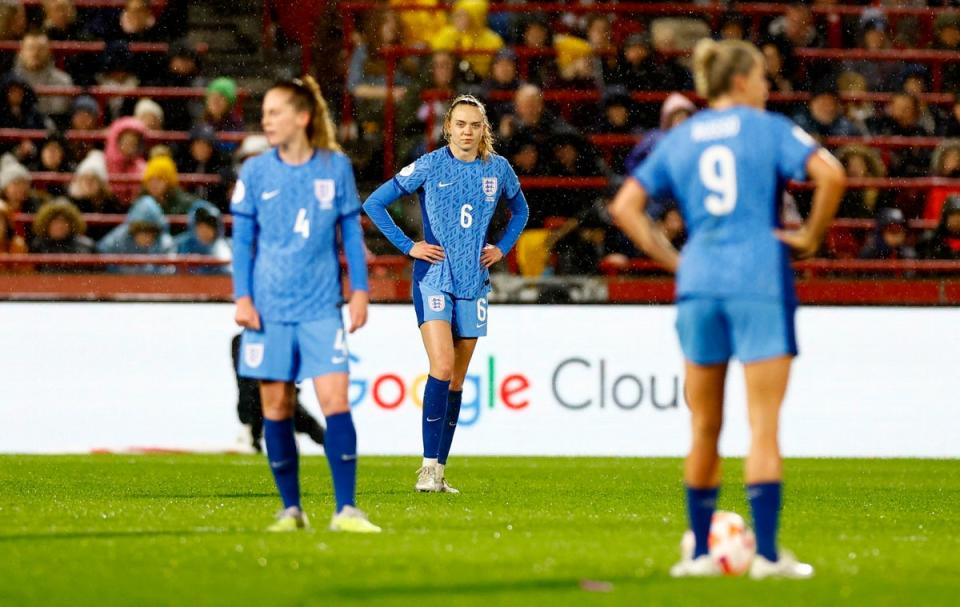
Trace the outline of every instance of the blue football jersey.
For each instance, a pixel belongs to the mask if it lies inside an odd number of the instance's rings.
[[[819,147],[808,134],[783,116],[738,105],[730,109],[701,111],[672,130],[633,174],[651,197],[671,196],[678,202],[690,236],[682,252],[677,278],[677,297],[693,296],[773,298],[794,301],[795,295],[788,247],[776,238],[773,232],[780,224],[781,196],[787,180],[805,180],[807,159]]]
[[[480,256],[487,241],[488,228],[502,194],[511,199],[520,191],[520,183],[508,160],[498,155],[491,155],[487,161],[479,159],[467,162],[456,159],[448,147],[443,147],[421,157],[401,170],[394,178],[400,189],[408,194],[418,192],[426,242],[442,246],[445,252],[444,262],[433,264],[420,260],[415,261],[414,277],[424,284],[462,299],[471,299],[483,296],[489,291],[489,273],[480,262]]]
[[[283,162],[274,148],[247,161],[242,167],[232,200],[231,212],[256,219],[256,233],[252,291],[254,305],[264,320],[283,322],[300,322],[338,315],[342,296],[341,270],[336,239],[338,219],[359,212],[360,204],[350,160],[339,152],[317,150],[308,162],[295,166]]]

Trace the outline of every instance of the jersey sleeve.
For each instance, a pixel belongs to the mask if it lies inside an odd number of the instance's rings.
[[[341,166],[339,183],[340,187],[339,189],[338,210],[339,216],[344,217],[359,213],[361,206],[354,173],[351,161],[345,156],[340,157]]]
[[[503,184],[503,194],[508,199],[514,199],[517,195],[521,188],[519,180],[514,170],[510,164],[505,158],[502,162],[503,166],[502,172]]]
[[[806,179],[806,165],[810,155],[819,148],[819,144],[803,129],[788,119],[777,115],[774,119],[777,126],[775,131],[779,145],[777,163],[777,171],[782,178],[801,181]]]
[[[251,162],[248,161],[242,165],[239,176],[236,182],[231,199],[230,213],[237,215],[243,215],[249,217],[256,217],[256,202],[257,196],[253,189],[256,185],[255,170]]]
[[[668,164],[667,151],[669,146],[664,144],[668,138],[661,140],[647,158],[633,171],[632,175],[642,186],[650,198],[658,198],[671,194],[671,183]]]
[[[425,155],[401,169],[394,178],[395,184],[406,194],[410,194],[418,190],[424,183],[427,179],[430,169],[431,160],[429,155]]]

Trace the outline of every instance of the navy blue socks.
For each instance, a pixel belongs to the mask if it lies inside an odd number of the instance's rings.
[[[294,420],[291,418],[280,421],[264,419],[264,435],[269,463],[285,509],[293,506],[300,507],[300,493],[298,473],[299,464],[297,446],[294,435]]]
[[[333,482],[336,505],[336,512],[340,512],[345,505],[355,506],[355,495],[357,460],[357,439],[351,413],[347,411],[326,417],[327,424],[326,439],[324,448],[331,472]]]
[[[718,487],[698,489],[686,486],[686,498],[690,527],[694,534],[695,540],[695,545],[693,559],[709,554],[708,541],[713,514],[716,508],[717,498],[719,491]]]
[[[782,501],[782,482],[775,482],[757,483],[747,485],[747,495],[753,515],[754,526],[757,543],[757,553],[772,562],[778,561],[778,555],[776,545],[776,538]]]
[[[448,397],[445,416],[439,442],[438,463],[445,465],[449,455],[461,408],[462,398],[462,391],[456,391],[450,390]]]
[[[449,386],[450,382],[439,380],[429,375],[424,390],[422,421],[423,445],[423,458],[438,459],[441,431],[444,424],[445,413],[447,409]]]

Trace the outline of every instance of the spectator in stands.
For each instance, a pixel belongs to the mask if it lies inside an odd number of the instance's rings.
[[[134,89],[139,86],[141,80],[136,73],[133,56],[125,42],[116,41],[108,43],[102,56],[100,68],[96,76],[96,82],[102,87],[121,91]],[[132,113],[133,98],[126,98],[117,95],[106,102],[106,114],[108,122]]]
[[[205,105],[205,109],[203,121],[213,127],[216,131],[231,132],[244,131],[244,124],[236,113],[237,97],[238,93],[236,83],[232,78],[220,77],[215,79],[208,85]]]
[[[406,10],[399,13],[402,26],[402,41],[406,44],[417,47],[426,47],[430,45],[431,39],[435,33],[441,31],[447,24],[447,13],[443,10],[432,10],[436,8],[442,8],[443,4],[438,0],[389,0],[389,6],[399,5],[410,6],[422,6],[426,10]]]
[[[667,132],[684,121],[697,111],[696,106],[684,95],[678,92],[673,92],[666,98],[660,109],[659,128],[648,131],[629,153],[624,163],[624,173],[629,174],[651,153],[654,147]]]
[[[541,157],[545,157],[549,149],[549,140],[555,135],[562,132],[575,132],[571,126],[545,109],[542,92],[537,86],[530,84],[525,84],[518,89],[514,97],[514,103],[511,113],[501,117],[498,130],[499,136],[504,143],[508,143],[511,138],[521,135],[534,141],[537,146]]]
[[[547,172],[547,161],[541,154],[536,142],[530,134],[522,133],[510,138],[508,143],[500,145],[498,151],[509,159],[517,175],[521,177],[528,176],[544,176]],[[532,189],[525,193],[529,210],[527,229],[542,227],[545,217],[552,215],[550,207],[554,195],[550,190],[542,189]]]
[[[73,82],[69,75],[55,67],[50,49],[49,39],[45,33],[29,33],[22,39],[20,52],[18,53],[13,72],[33,87],[44,86],[72,86]],[[68,113],[70,106],[70,99],[65,96],[45,96],[38,101],[37,110],[54,118],[63,117]]]
[[[27,18],[25,8],[20,0],[4,0],[0,2],[0,40],[18,40],[22,38],[27,28]]]
[[[197,200],[190,209],[187,230],[174,239],[175,252],[180,255],[202,255],[211,256],[223,261],[228,261],[232,259],[231,249],[224,236],[224,230],[221,215],[218,209],[208,202],[203,200]],[[228,264],[221,266],[207,266],[191,268],[190,272],[194,274],[212,275],[219,274],[229,274],[232,267]]]
[[[134,108],[133,116],[138,119],[143,123],[147,130],[156,131],[161,131],[164,127],[164,114],[163,110],[159,104],[151,99],[147,98],[141,98]]]
[[[532,14],[520,21],[520,40],[523,46],[530,49],[543,50],[550,50],[553,46],[553,36],[546,20],[542,15]],[[551,88],[554,84],[558,77],[558,70],[555,57],[548,55],[527,57],[527,66],[528,72],[527,81],[541,88]]]
[[[925,234],[920,247],[923,257],[927,259],[960,260],[960,195],[953,195],[948,197],[943,206],[940,221],[937,228]]]
[[[743,16],[736,13],[729,13],[723,17],[719,30],[719,40],[747,40],[747,25],[746,20]]]
[[[850,121],[845,118],[835,82],[831,77],[817,84],[812,92],[811,97],[806,106],[792,118],[795,122],[808,133],[816,137],[849,136],[864,135]]]
[[[606,14],[594,13],[587,19],[586,38],[593,52],[592,63],[592,71],[596,76],[598,86],[602,88],[617,83],[620,72],[617,49],[613,46],[611,31],[611,22]]]
[[[503,93],[516,91],[521,84],[518,77],[517,60],[515,52],[507,47],[496,52],[489,77],[483,81],[482,86],[483,95],[487,100],[486,105],[491,124],[497,124],[501,116],[509,112],[511,105],[509,101],[490,99],[490,93]]]
[[[860,259],[883,259],[887,260],[900,259],[916,259],[917,254],[914,248],[907,243],[907,222],[902,211],[897,208],[881,208],[877,214],[875,230],[859,254]]]
[[[94,33],[98,38],[108,41],[145,42],[159,41],[159,34],[156,29],[156,20],[151,11],[149,0],[127,0],[124,8],[116,18],[108,18],[93,26]]]
[[[449,25],[439,31],[431,40],[433,50],[450,51],[467,51],[474,50],[495,51],[504,46],[502,38],[487,26],[488,1],[484,0],[455,0],[451,11]],[[462,76],[464,80],[478,82],[488,75],[491,61],[491,54],[476,54],[464,53],[462,57],[469,67]]]
[[[86,224],[79,210],[67,198],[59,197],[43,204],[37,212],[33,225],[34,238],[30,246],[31,252],[41,254],[86,254],[93,253],[95,249],[94,242],[86,236]],[[62,273],[74,272],[83,270],[74,265],[57,264],[41,264],[35,267],[41,272]]]
[[[173,253],[173,241],[169,233],[167,222],[159,205],[150,196],[143,196],[133,204],[123,224],[115,227],[97,244],[97,251],[106,254],[147,254],[157,255]],[[129,274],[147,273],[152,274],[163,274],[172,273],[172,267],[150,264],[138,266],[117,266],[108,268],[109,272]]]
[[[72,0],[43,0],[43,30],[50,40],[65,41],[78,41],[86,38],[85,32],[78,21],[76,8]]]
[[[19,163],[15,157],[9,153],[3,155],[0,159],[0,199],[4,200],[12,212],[34,213],[40,205],[39,197],[31,193],[31,176],[26,167]]]
[[[770,92],[788,93],[794,90],[793,84],[789,77],[784,73],[784,59],[781,49],[776,43],[769,41],[761,45],[761,50],[766,60],[765,65],[766,75]]]
[[[55,132],[50,134],[40,145],[39,152],[28,166],[31,171],[42,172],[67,173],[72,171],[73,167],[67,156],[67,140],[60,134]],[[64,184],[52,183],[46,186],[46,193],[51,196],[63,196],[66,189]]]
[[[41,113],[36,109],[37,97],[31,86],[19,76],[15,74],[8,74],[0,83],[0,128],[25,129],[38,129],[47,130],[52,128],[53,124]],[[6,151],[15,147],[17,156],[21,158],[29,158],[35,151],[35,146],[28,140],[24,140],[19,145],[5,146],[0,151]]]
[[[550,153],[547,169],[548,175],[559,177],[612,177],[609,168],[593,147],[578,133],[571,131],[555,133],[547,142]],[[564,189],[554,195],[553,214],[568,217],[574,216],[591,206],[596,196],[595,191],[588,189]]]
[[[378,124],[382,122],[383,104],[387,94],[386,82],[387,70],[387,60],[381,52],[385,47],[400,45],[400,21],[393,11],[381,10],[374,12],[367,21],[364,35],[357,35],[348,70],[347,86],[350,93],[357,101],[355,111],[360,124],[369,123]],[[393,79],[393,98],[398,101],[407,92],[411,79],[408,74],[409,58],[397,58]]]
[[[960,98],[956,98],[945,119],[942,130],[940,134],[946,137],[960,137]]]
[[[17,234],[14,223],[13,218],[14,213],[6,202],[0,199],[0,254],[23,254],[28,252],[27,246],[24,238]],[[0,269],[5,269],[1,263]]]
[[[842,147],[836,153],[838,160],[844,165],[847,176],[853,179],[872,178],[881,178],[886,176],[886,170],[879,153],[876,149],[861,145],[854,144]],[[875,216],[877,209],[892,206],[893,202],[889,191],[875,188],[857,189],[850,188],[846,191],[837,213],[837,217],[850,218],[871,218]]]
[[[874,103],[868,100],[855,101],[844,100],[844,115],[861,133],[869,133],[869,125],[876,115]],[[840,73],[837,79],[838,92],[842,95],[858,95],[870,92],[865,76],[849,69]]]
[[[145,81],[155,86],[185,88],[195,88],[207,86],[201,74],[202,68],[199,54],[187,40],[171,43],[164,63],[156,73]],[[196,99],[170,97],[159,101],[164,113],[164,123],[169,130],[188,131],[194,123],[203,116],[203,101]]]
[[[960,12],[940,13],[935,22],[934,49],[956,52],[960,52]],[[960,63],[953,62],[942,64],[942,92],[956,93],[960,92]]]
[[[794,50],[798,48],[823,46],[823,42],[814,25],[812,13],[808,7],[799,4],[795,4],[788,7],[783,15],[773,20],[770,24],[768,30],[769,40],[779,48],[784,61],[784,71],[790,80],[800,88],[806,88],[805,84],[799,77],[799,65],[794,55]]]
[[[587,41],[575,36],[559,34],[554,37],[554,45],[557,55],[558,77],[551,86],[551,88],[562,88],[578,90],[595,90],[601,87],[602,76],[594,57],[592,48]]]
[[[619,73],[616,80],[629,91],[646,91],[670,89],[675,88],[670,85],[672,79],[671,74],[658,59],[654,52],[648,34],[634,33],[626,38],[618,63]]]
[[[601,134],[618,134],[625,135],[637,133],[639,127],[635,105],[633,101],[625,88],[617,86],[606,89],[602,101],[603,111],[598,121],[591,125],[587,125],[586,132]],[[610,151],[609,158],[611,167],[616,174],[622,174],[625,160],[629,152],[629,147],[619,146]]]
[[[179,176],[173,159],[167,155],[160,154],[151,158],[147,164],[143,173],[143,189],[142,194],[151,196],[167,215],[180,215],[187,214],[196,200],[196,198],[185,192],[179,186]]]
[[[202,124],[194,127],[190,132],[190,138],[186,147],[182,152],[178,164],[179,173],[218,174],[223,178],[223,183],[212,185],[200,185],[192,189],[193,193],[200,198],[207,200],[218,206],[227,200],[226,191],[226,185],[233,180],[233,170],[216,144],[216,134],[210,126]]]
[[[894,61],[853,60],[843,62],[841,69],[854,71],[861,74],[866,78],[869,89],[875,91],[887,91],[896,90],[897,76],[903,68],[902,62]],[[882,51],[890,48],[890,41],[888,35],[888,21],[881,9],[868,8],[863,11],[859,24],[859,48],[868,51]]]
[[[944,114],[937,106],[928,104],[924,99],[924,94],[929,91],[928,71],[923,65],[912,64],[905,67],[899,75],[899,90],[914,96],[919,101],[919,118],[918,123],[929,137],[941,131],[941,125],[947,120]]]
[[[78,166],[71,181],[68,186],[67,193],[72,203],[79,208],[82,213],[105,213],[109,214],[124,213],[126,209],[112,192],[110,188],[105,154],[99,150],[92,150]]]
[[[946,139],[940,143],[934,152],[931,160],[930,175],[934,177],[942,177],[956,179],[960,178],[960,139]],[[940,218],[943,205],[948,196],[960,193],[960,187],[939,185],[927,190],[927,196],[923,214],[923,219],[936,220]]]
[[[100,109],[96,99],[88,95],[80,95],[74,99],[68,128],[77,131],[96,131],[100,129]],[[67,141],[68,160],[73,163],[78,162],[87,156],[89,152],[97,147],[97,143],[91,139],[74,138]]]
[[[920,117],[920,102],[915,96],[904,92],[899,92],[894,94],[885,109],[885,114],[874,119],[870,125],[871,134],[885,136],[922,137],[928,134],[919,123]],[[891,175],[899,177],[912,177],[925,175],[928,169],[929,155],[926,151],[917,148],[900,150],[891,155]]]
[[[132,117],[123,117],[111,124],[107,133],[105,153],[106,163],[109,175],[133,175],[141,177],[147,164],[144,155],[144,148],[145,128],[142,122]],[[140,188],[136,183],[123,183],[115,186],[115,194],[124,202],[130,201]]]

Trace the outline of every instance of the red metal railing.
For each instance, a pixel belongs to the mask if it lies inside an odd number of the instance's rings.
[[[106,42],[102,41],[50,41],[50,49],[54,55],[64,55],[86,53],[102,53],[106,47]],[[131,53],[168,53],[170,44],[164,42],[133,42],[128,45]],[[2,40],[0,44],[0,52],[18,52],[21,47],[21,42],[16,40]],[[205,43],[198,43],[193,47],[200,55],[208,52],[210,46]]]

